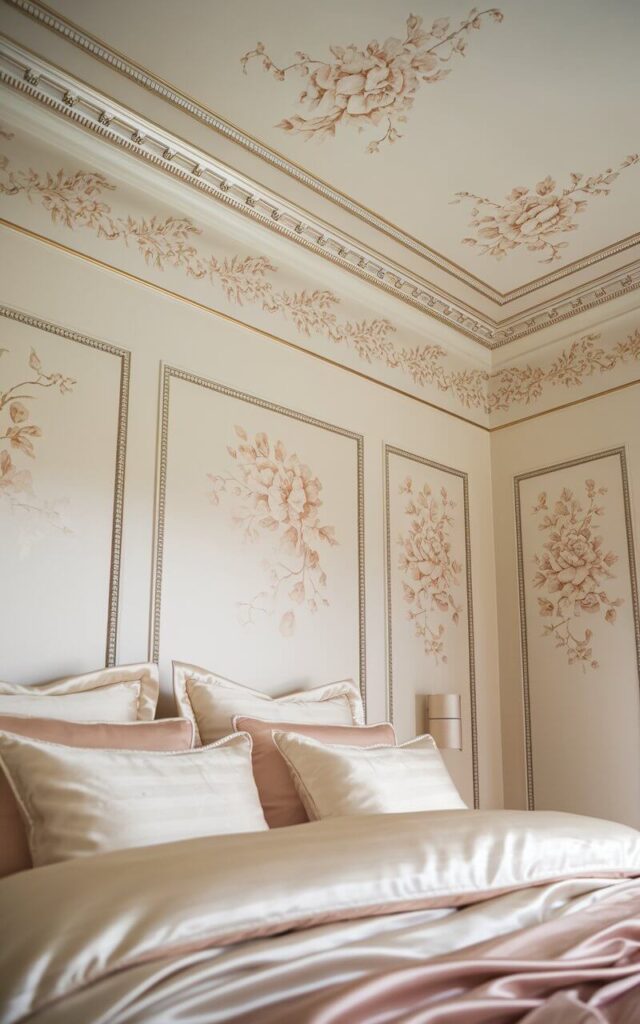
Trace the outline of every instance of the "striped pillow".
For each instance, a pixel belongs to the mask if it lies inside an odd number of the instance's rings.
[[[173,684],[178,714],[192,721],[199,741],[205,744],[218,739],[233,731],[233,719],[237,716],[257,718],[267,721],[302,724],[351,726],[364,724],[364,710],[360,694],[351,678],[275,697],[235,682],[196,666],[173,661]]]
[[[74,748],[0,731],[0,766],[5,770],[25,824],[34,867],[104,851],[164,843],[195,837],[226,833],[265,830],[267,826],[252,773],[250,737],[245,733],[233,734],[212,745],[191,750],[165,752]]]
[[[0,714],[30,716],[80,722],[119,722],[150,721],[154,718],[159,690],[158,666],[149,662],[101,669],[80,675],[64,677],[50,682],[28,685],[19,685],[0,681]]]
[[[329,817],[466,808],[449,774],[433,739],[428,734],[398,746],[379,745],[366,747],[329,745],[299,734],[274,731],[273,738],[289,769],[301,800],[311,821]]]

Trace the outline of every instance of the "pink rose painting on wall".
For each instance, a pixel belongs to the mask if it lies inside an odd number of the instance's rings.
[[[398,126],[404,124],[421,84],[435,84],[450,74],[449,62],[456,56],[465,57],[469,35],[486,21],[501,22],[504,16],[496,7],[481,11],[474,7],[456,28],[452,26],[449,18],[436,18],[429,29],[423,27],[423,19],[412,14],[407,18],[405,38],[389,37],[382,43],[372,39],[365,47],[330,45],[333,61],[318,60],[301,51],[296,52],[296,61],[280,67],[266,51],[263,43],[259,42],[240,59],[245,74],[250,61],[259,61],[263,68],[282,83],[291,72],[302,77],[305,85],[297,100],[304,112],[284,119],[276,126],[288,133],[302,135],[304,139],[334,137],[337,124],[353,125],[360,131],[371,127],[384,132],[366,146],[369,154],[378,152],[382,143],[393,143],[402,137]]]
[[[583,672],[600,667],[594,655],[594,624],[603,620],[612,627],[616,621],[618,608],[623,602],[623,598],[611,597],[606,581],[616,579],[612,568],[618,560],[618,555],[606,548],[603,536],[598,532],[606,512],[602,500],[607,491],[607,487],[598,487],[594,479],[587,479],[584,484],[586,503],[582,503],[570,488],[564,487],[556,501],[550,499],[546,491],[541,492],[531,514],[539,518],[538,529],[547,536],[541,552],[532,557],[537,570],[532,585],[546,595],[537,598],[539,616],[550,621],[544,627],[543,636],[553,639],[557,648],[564,651],[569,665],[580,664]],[[592,625],[583,625],[585,617]]]
[[[462,605],[455,595],[461,585],[463,566],[455,557],[452,550],[451,529],[454,525],[453,512],[456,506],[443,485],[437,498],[428,483],[416,491],[411,477],[407,477],[398,489],[401,495],[408,495],[403,510],[408,520],[407,529],[396,538],[399,548],[398,567],[405,578],[402,583],[404,600],[408,604],[407,617],[414,625],[415,635],[423,641],[425,654],[435,658],[436,664],[447,663],[445,619],[455,626],[459,624]]]
[[[230,504],[233,524],[242,531],[245,542],[266,544],[269,554],[261,561],[267,580],[266,587],[249,600],[238,604],[238,617],[244,625],[252,624],[261,616],[279,615],[279,631],[283,637],[293,636],[296,626],[296,616],[304,612],[314,614],[330,604],[327,596],[327,575],[321,563],[321,547],[338,545],[333,526],[322,523],[320,516],[322,483],[296,453],[288,453],[281,440],[272,441],[264,431],[251,438],[243,426],[235,426],[237,444],[226,449],[238,470],[224,475],[208,474],[210,485],[209,500],[216,506],[224,496]]]
[[[532,188],[523,185],[514,187],[502,203],[465,191],[455,193],[453,204],[464,202],[472,203],[470,227],[475,228],[475,236],[462,238],[462,244],[476,248],[478,254],[491,256],[500,261],[510,252],[523,246],[527,251],[540,254],[540,263],[550,263],[562,259],[562,251],[568,247],[568,241],[558,240],[560,235],[577,230],[576,216],[584,213],[588,206],[588,197],[609,195],[612,185],[623,170],[640,163],[640,154],[634,153],[623,160],[617,169],[610,167],[601,173],[587,177],[582,173],[572,172],[568,186],[561,189],[549,174]]]
[[[43,429],[33,421],[31,405],[37,398],[36,389],[53,389],[63,395],[71,392],[77,381],[58,372],[49,373],[44,369],[40,358],[35,349],[31,348],[27,369],[21,379],[0,391],[0,499],[8,504],[12,512],[26,515],[33,520],[44,521],[65,533],[71,532],[63,523],[60,512],[54,503],[39,498],[35,490],[32,469],[37,453],[36,443],[43,435]],[[7,353],[7,349],[0,349],[0,357]]]

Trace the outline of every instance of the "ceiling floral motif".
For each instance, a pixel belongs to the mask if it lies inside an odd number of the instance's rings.
[[[579,196],[607,196],[622,170],[640,163],[640,153],[630,154],[616,169],[610,167],[602,173],[588,177],[581,173],[570,172],[570,184],[560,190],[550,174],[534,186],[515,186],[502,203],[468,192],[456,192],[452,205],[464,202],[473,203],[469,225],[475,230],[475,235],[463,238],[461,243],[475,248],[479,255],[489,255],[500,261],[510,252],[524,245],[526,250],[540,255],[539,263],[550,263],[562,259],[562,250],[568,247],[568,241],[559,240],[559,235],[579,229],[574,216],[585,212],[589,201]]]
[[[412,14],[407,18],[405,39],[390,37],[382,43],[372,39],[364,48],[354,44],[329,46],[334,61],[318,60],[301,51],[296,52],[294,62],[280,67],[267,52],[263,43],[259,42],[240,59],[245,74],[250,62],[257,61],[280,82],[293,72],[304,79],[304,87],[297,100],[303,111],[284,118],[275,126],[286,132],[301,135],[306,139],[334,137],[338,124],[354,126],[359,131],[372,127],[383,132],[367,145],[367,154],[377,153],[382,143],[393,143],[402,137],[398,126],[404,124],[421,84],[435,85],[451,73],[450,62],[456,57],[465,57],[470,35],[487,21],[501,22],[504,14],[494,7],[482,11],[474,7],[457,27],[452,27],[450,18],[437,18],[429,29],[423,28],[423,19]]]

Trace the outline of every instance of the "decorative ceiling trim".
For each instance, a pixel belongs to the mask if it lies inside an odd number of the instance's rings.
[[[268,228],[339,266],[490,349],[498,348],[640,287],[640,260],[536,309],[511,317],[506,325],[487,317],[470,315],[467,307],[425,285],[422,280],[274,193],[157,126],[14,43],[0,39],[0,81],[76,123]]]
[[[506,292],[501,292],[455,262],[446,258],[416,238],[368,208],[265,145],[190,96],[71,21],[37,0],[3,0],[8,4],[143,87],[288,175],[366,223],[500,306],[504,305],[640,244],[640,233],[628,237]],[[457,301],[447,294],[450,303]]]

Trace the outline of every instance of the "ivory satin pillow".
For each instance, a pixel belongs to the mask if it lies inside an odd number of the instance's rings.
[[[81,722],[128,722],[153,720],[159,693],[158,667],[150,662],[103,669],[83,675],[65,677],[48,683],[29,685],[15,685],[0,681],[0,715],[27,715]]]
[[[324,744],[308,737],[274,730],[274,741],[288,766],[300,798],[311,820],[329,817],[466,808],[448,772],[432,737],[426,735],[399,746],[348,747]]]
[[[185,750],[193,748],[193,725],[183,718],[167,719],[154,722],[112,723],[76,723],[53,719],[0,715],[0,730],[39,740],[51,741],[69,746],[108,749],[153,750]],[[4,772],[0,767],[0,878],[33,867],[25,828],[15,796]]]
[[[233,731],[233,718],[238,715],[276,722],[285,721],[300,724],[329,725],[364,725],[364,712],[361,697],[352,680],[345,680],[275,698],[192,665],[173,662],[173,688],[179,714],[191,720],[202,743],[210,743]]]
[[[308,816],[298,795],[290,772],[273,739],[274,723],[236,715],[233,722],[235,730],[249,733],[253,741],[252,754],[253,771],[265,817],[270,828],[282,827],[309,821]],[[325,744],[332,744],[365,747],[382,744],[395,744],[395,733],[392,725],[388,724],[365,726],[321,726],[287,723],[277,723],[277,730],[313,738]]]
[[[26,825],[31,856],[35,867],[109,850],[146,846],[209,835],[266,830],[266,824],[252,773],[250,736],[242,733],[233,734],[213,745],[185,751],[157,752],[74,748],[30,739],[7,732],[0,732],[0,765],[4,768]]]

